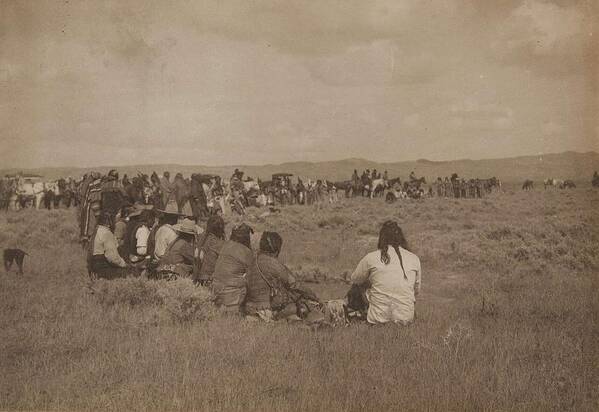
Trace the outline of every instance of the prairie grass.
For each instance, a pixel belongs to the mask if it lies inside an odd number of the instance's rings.
[[[151,282],[138,279],[90,283],[85,272],[83,254],[78,244],[75,212],[63,210],[0,213],[0,247],[20,247],[28,252],[23,278],[13,273],[0,273],[0,410],[345,410],[598,410],[598,354],[599,192],[583,188],[570,191],[511,192],[482,199],[440,199],[406,200],[389,205],[381,199],[343,199],[340,204],[319,209],[295,205],[261,219],[259,210],[250,209],[245,220],[257,230],[254,243],[262,230],[278,230],[284,238],[282,259],[325,298],[341,297],[348,286],[335,280],[349,274],[363,255],[375,248],[381,222],[392,217],[401,223],[414,252],[420,256],[423,267],[423,292],[417,303],[417,322],[409,327],[353,325],[347,328],[313,330],[296,324],[262,324],[225,316],[210,307],[210,292],[185,282]],[[229,227],[243,218],[230,218]]]

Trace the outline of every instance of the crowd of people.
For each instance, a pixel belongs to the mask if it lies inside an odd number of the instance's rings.
[[[386,222],[381,228],[378,249],[362,259],[351,276],[353,285],[343,299],[322,302],[316,293],[301,283],[279,259],[284,239],[275,231],[266,231],[261,234],[258,249],[252,250],[251,237],[255,230],[244,222],[232,228],[227,240],[223,216],[217,213],[195,220],[173,208],[169,210],[142,203],[116,205],[125,192],[117,183],[119,177],[113,172],[102,178],[98,185],[88,184],[86,200],[82,203],[81,224],[92,226],[90,237],[84,239],[90,278],[114,279],[129,276],[143,276],[149,279],[165,279],[190,278],[197,284],[211,289],[215,297],[214,304],[226,312],[268,322],[283,319],[289,320],[326,319],[334,323],[347,323],[351,319],[363,319],[373,324],[390,322],[408,324],[414,320],[414,302],[420,286],[420,261],[409,250],[401,228],[393,221]],[[99,193],[97,205],[90,204],[89,191]],[[92,211],[93,221],[86,219],[86,209]]]
[[[405,198],[440,197],[454,197],[469,198],[480,197],[501,185],[498,179],[461,179],[455,173],[450,177],[440,178],[428,185],[424,177],[417,177],[413,171],[404,183],[399,177],[389,179],[388,172],[366,169],[359,175],[356,169],[349,180],[334,182],[324,179],[303,179],[299,176],[294,183],[290,173],[279,173],[272,175],[272,180],[264,181],[246,176],[236,168],[230,179],[226,181],[219,176],[194,173],[187,179],[179,172],[172,178],[167,170],[160,177],[155,171],[151,175],[139,174],[131,178],[124,174],[121,179],[115,169],[104,176],[97,172],[87,173],[78,180],[68,177],[44,183],[39,176],[34,180],[20,176],[6,177],[0,180],[0,207],[7,208],[11,205],[15,209],[31,206],[38,208],[54,208],[75,206],[91,198],[91,205],[101,193],[109,197],[123,197],[123,202],[152,204],[157,208],[176,208],[179,213],[203,219],[218,210],[225,214],[227,209],[240,214],[245,214],[245,208],[249,206],[321,205],[339,202],[340,197],[372,197],[385,196],[388,201]],[[117,208],[119,202],[113,202]]]

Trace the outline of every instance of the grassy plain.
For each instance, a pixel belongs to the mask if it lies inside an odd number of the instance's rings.
[[[404,200],[388,206],[382,199],[351,199],[321,208],[294,206],[260,219],[260,210],[250,210],[249,223],[259,230],[279,230],[285,241],[281,257],[305,279],[319,281],[311,285],[324,298],[342,297],[347,285],[333,279],[351,271],[363,254],[374,249],[380,224],[389,217],[399,220],[415,253],[422,259],[424,290],[417,303],[417,322],[410,327],[354,325],[346,328],[312,330],[291,324],[261,324],[218,315],[183,284],[149,286],[139,281],[90,286],[84,267],[84,256],[77,242],[77,226],[74,211],[26,211],[0,214],[0,247],[20,247],[30,253],[25,264],[25,276],[0,272],[0,410],[281,410],[515,410],[598,410],[598,365],[599,190],[582,188],[569,191],[508,191],[482,199],[438,199]],[[196,312],[180,302],[200,302]]]

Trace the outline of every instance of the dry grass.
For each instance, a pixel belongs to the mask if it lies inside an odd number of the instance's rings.
[[[597,410],[599,382],[597,378],[599,239],[599,191],[580,189],[569,191],[512,192],[477,200],[430,199],[402,201],[389,206],[381,200],[347,200],[323,210],[293,206],[266,218],[250,217],[249,221],[257,230],[278,229],[285,239],[283,259],[306,279],[321,281],[312,285],[324,298],[341,296],[346,285],[330,280],[352,270],[362,255],[375,247],[379,222],[393,217],[403,225],[415,252],[422,258],[424,291],[417,304],[417,323],[409,328],[360,326],[314,331],[294,325],[252,323],[219,315],[207,303],[210,293],[182,282],[171,284],[132,280],[88,284],[73,211],[27,211],[0,215],[0,248],[18,246],[29,252],[25,277],[0,273],[0,409],[185,410]]]

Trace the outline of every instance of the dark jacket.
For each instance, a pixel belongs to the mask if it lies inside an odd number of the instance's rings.
[[[192,243],[182,238],[178,238],[170,245],[165,254],[160,260],[160,265],[175,265],[179,264],[192,265],[194,260],[194,252]]]
[[[242,302],[246,289],[246,273],[254,258],[253,252],[247,247],[235,241],[229,240],[224,242],[222,249],[216,263],[213,278],[213,289],[216,295],[216,301],[217,305],[225,304],[226,306],[235,305],[239,306]]]
[[[247,291],[245,303],[245,313],[252,314],[259,310],[270,309],[277,311],[281,310],[290,303],[297,303],[301,298],[315,301],[318,300],[315,294],[309,289],[300,285],[296,280],[291,271],[274,256],[260,251],[250,266],[247,277]]]
[[[199,249],[201,260],[199,270],[195,280],[203,281],[211,281],[215,270],[216,263],[223,247],[225,241],[211,234],[205,234],[199,241]]]

